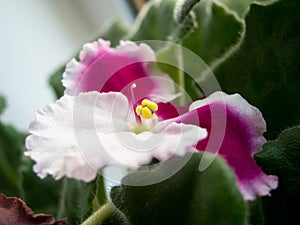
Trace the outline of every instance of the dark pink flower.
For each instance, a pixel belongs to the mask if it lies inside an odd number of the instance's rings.
[[[123,41],[115,48],[111,48],[109,42],[101,40],[85,45],[80,55],[80,61],[72,60],[68,65],[63,77],[63,83],[66,88],[65,95],[54,104],[50,104],[37,112],[35,117],[30,126],[30,135],[26,140],[26,146],[28,150],[25,154],[36,161],[34,171],[42,178],[49,174],[57,179],[66,176],[87,181],[93,180],[96,176],[98,170],[107,165],[115,164],[136,167],[149,163],[153,157],[163,161],[175,155],[181,156],[190,151],[205,151],[218,154],[224,158],[235,173],[238,186],[245,199],[251,200],[258,196],[268,195],[272,189],[277,188],[277,177],[265,175],[253,159],[253,155],[260,150],[265,142],[263,135],[266,129],[266,125],[261,113],[238,94],[228,95],[222,92],[217,92],[204,99],[193,102],[190,107],[174,105],[168,102],[176,97],[174,85],[168,76],[154,69],[153,64],[156,60],[153,50],[145,44],[138,45],[129,41]]]

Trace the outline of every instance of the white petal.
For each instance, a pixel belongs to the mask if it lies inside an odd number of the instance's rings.
[[[90,152],[90,148],[82,149],[78,142],[78,138],[83,131],[89,131],[97,138],[97,132],[101,134],[118,131],[128,130],[127,121],[128,103],[126,97],[119,93],[105,93],[92,92],[88,93],[82,93],[75,97],[66,95],[56,102],[45,107],[37,112],[34,119],[30,125],[29,131],[31,135],[26,138],[26,147],[28,150],[25,154],[33,159],[36,163],[34,170],[42,178],[49,174],[58,179],[65,175],[72,177],[72,173],[65,170],[69,168],[75,171],[72,165],[65,167],[64,159],[69,159],[71,155],[75,154],[77,158],[77,162],[80,162],[77,155],[80,149],[84,155],[85,151]],[[86,168],[88,174],[92,174],[85,165],[81,167]],[[102,165],[100,160],[96,162]],[[80,172],[85,173],[84,169]]]
[[[86,59],[90,59],[96,56],[100,49],[106,49],[104,50],[109,51],[111,50],[110,45],[110,41],[106,41],[102,39],[98,39],[100,40],[89,43],[84,44],[83,48],[80,53],[79,55],[80,61],[84,61]]]
[[[79,93],[80,91],[79,87],[77,87],[77,83],[78,76],[84,68],[84,65],[78,62],[77,60],[73,59],[66,65],[65,73],[64,71],[63,75],[62,83],[65,88],[65,94],[71,95],[75,95]]]
[[[172,156],[176,155],[177,156],[183,156],[186,152],[194,150],[194,148],[199,141],[207,137],[207,130],[197,126],[180,123],[172,122],[167,125],[164,129],[158,131],[158,133],[154,134],[160,137],[161,141],[157,146],[154,153],[154,157],[155,157],[161,161],[165,161]],[[157,129],[161,129],[160,125]]]
[[[181,93],[176,93],[175,87],[175,83],[174,82],[167,74],[163,74],[162,72],[158,72],[150,78],[152,79],[151,80],[155,82],[157,84],[157,88],[151,93],[151,96],[149,96],[153,101],[158,102],[169,102],[175,99],[181,95]],[[151,71],[152,75],[154,72],[155,71]]]
[[[121,39],[120,44],[120,45],[116,47],[113,51],[114,54],[122,55],[126,55],[126,57],[131,58],[135,58],[139,60],[139,62],[154,62],[156,61],[156,57],[154,52],[147,44],[141,43],[138,45],[137,43],[130,41],[122,41]]]

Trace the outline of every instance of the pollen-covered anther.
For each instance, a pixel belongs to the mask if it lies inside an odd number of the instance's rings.
[[[154,112],[156,112],[158,109],[158,105],[154,102],[151,101],[147,99],[144,99],[142,102],[142,104],[137,106],[136,109],[136,111],[137,115],[141,116],[145,119],[149,119],[154,117],[156,116]]]

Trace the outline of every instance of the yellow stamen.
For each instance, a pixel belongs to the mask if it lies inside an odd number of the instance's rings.
[[[157,115],[153,114],[158,110],[158,105],[154,102],[151,101],[147,99],[144,99],[142,102],[142,104],[137,106],[135,110],[137,114],[137,115],[141,116],[145,119],[148,119],[153,118]]]
[[[150,119],[152,117],[152,113],[150,109],[146,107],[145,106],[142,110],[142,117],[146,119]]]
[[[148,105],[146,106],[153,112],[154,112],[158,110],[158,105],[156,103],[149,101]]]
[[[142,109],[144,108],[140,105],[139,105],[136,107],[136,111],[137,115],[141,115],[142,113]]]
[[[142,102],[142,106],[145,107],[152,101],[147,100],[149,99],[144,99]]]

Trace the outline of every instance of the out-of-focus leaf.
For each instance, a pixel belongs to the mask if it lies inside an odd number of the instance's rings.
[[[176,26],[169,38],[169,41],[176,42],[180,42],[184,37],[189,35],[193,30],[197,28],[197,19],[195,13],[191,10],[201,1],[199,0],[177,0],[175,7],[173,11],[173,18],[176,24]]]
[[[251,5],[251,10],[246,19],[246,32],[244,40],[240,50],[215,70],[215,74],[223,90],[230,93],[234,92],[238,92],[254,105],[261,110],[266,120],[268,127],[266,136],[270,139],[275,138],[283,128],[298,124],[300,116],[300,97],[299,93],[300,75],[300,41],[299,37],[300,33],[300,1],[296,0],[282,0],[268,6]]]
[[[240,40],[241,41],[244,31],[244,25],[243,21],[227,11],[225,8],[220,5],[216,4],[212,1],[203,1],[195,7],[194,11],[196,15],[198,27],[195,31],[185,38],[183,40],[183,46],[189,49],[194,52],[207,64],[212,67],[216,66],[216,65],[225,60],[228,56],[234,52],[239,45]]]
[[[21,189],[20,188],[20,167],[21,159],[24,148],[24,141],[25,135],[17,130],[13,127],[9,125],[6,125],[0,122],[0,181],[1,179],[0,188],[0,192],[8,196],[20,196]]]
[[[273,174],[277,174],[279,178],[279,188],[273,192],[271,198],[267,197],[264,200],[266,219],[266,225],[280,225],[284,224],[295,225],[299,223],[298,216],[299,218],[298,206],[300,199],[300,125],[286,130],[282,132],[277,140],[269,142],[264,145],[263,151],[255,155],[255,158],[259,165],[268,173]]]
[[[246,14],[249,9],[250,4],[254,1],[252,0],[213,0],[216,2],[222,5],[227,8],[227,9],[232,11],[232,13],[234,13],[241,18],[244,18]],[[266,0],[262,0],[263,3]]]
[[[232,47],[237,45],[241,38],[244,28],[243,21],[228,11],[221,5],[211,1],[204,0],[197,3],[199,1],[183,1],[188,3],[186,8],[179,10],[178,7],[178,2],[171,0],[161,1],[151,1],[140,13],[132,30],[126,37],[130,39],[138,41],[143,40],[161,40],[165,41],[172,40],[172,35],[177,28],[179,21],[183,21],[187,13],[185,9],[191,10],[195,15],[197,26],[193,28],[193,32],[191,32],[183,38],[183,46],[186,47],[201,57],[207,64],[211,65],[222,58],[229,53],[229,50],[233,51]]]
[[[48,81],[53,90],[55,95],[57,99],[64,95],[64,88],[61,81],[62,80],[62,76],[65,70],[66,65],[64,65],[57,70],[50,76]]]
[[[122,185],[112,189],[111,195],[113,203],[124,213],[128,220],[133,225],[138,225],[182,224],[189,225],[212,224],[216,225],[220,224],[241,225],[245,224],[246,207],[243,199],[235,184],[235,179],[233,173],[222,159],[217,157],[209,167],[205,171],[199,172],[198,169],[199,163],[202,157],[202,153],[197,153],[193,155],[188,155],[185,157],[191,157],[186,165],[181,164],[186,162],[186,158],[175,157],[148,171],[142,171],[131,174],[125,177],[122,181]],[[131,186],[132,182],[136,184],[145,184],[150,180],[154,180],[164,175],[167,176],[165,180],[158,183],[145,186]],[[168,173],[178,167],[179,164],[185,166],[174,175],[168,178]]]
[[[84,182],[71,179],[67,178],[63,178],[63,184],[61,190],[60,201],[60,205],[58,211],[57,218],[67,218],[68,223],[73,224],[79,224],[85,220],[92,212],[92,205],[91,203],[94,196],[95,182],[86,183]]]
[[[217,3],[222,5],[229,11],[231,11],[231,13],[236,14],[238,17],[243,18],[246,16],[250,8],[250,5],[254,3],[254,4],[263,5],[268,5],[273,3],[274,2],[279,1],[277,0],[213,0]]]
[[[99,38],[104,38],[102,39],[110,40],[112,46],[116,46],[118,43],[125,35],[128,31],[128,28],[120,21],[116,20],[111,25],[106,32],[99,36]],[[64,64],[54,72],[50,76],[48,81],[53,90],[56,97],[56,98],[60,98],[64,93],[64,88],[61,81],[62,80],[62,76],[65,70],[67,62]],[[78,58],[79,52],[81,50],[79,50],[73,58]],[[98,39],[97,37],[95,40]]]
[[[64,220],[56,221],[54,217],[50,215],[42,214],[35,214],[21,199],[14,197],[7,197],[1,194],[0,195],[0,224],[3,225],[68,225]]]
[[[179,23],[181,23],[186,17],[190,12],[195,5],[201,1],[199,0],[177,0],[174,10],[173,15],[175,21]]]
[[[151,1],[143,7],[137,18],[133,27],[130,31],[124,38],[135,41],[148,40],[162,40],[166,41],[169,40],[169,37],[174,30],[176,26],[173,16],[174,9],[176,0],[157,0],[155,1]]]
[[[6,106],[6,102],[4,97],[2,96],[0,96],[0,116],[4,110]]]
[[[117,20],[110,25],[106,32],[103,33],[100,37],[106,40],[110,40],[111,42],[111,46],[115,47],[116,46],[120,43],[118,42],[123,39],[123,38],[127,33],[129,28],[122,23],[121,21]]]

